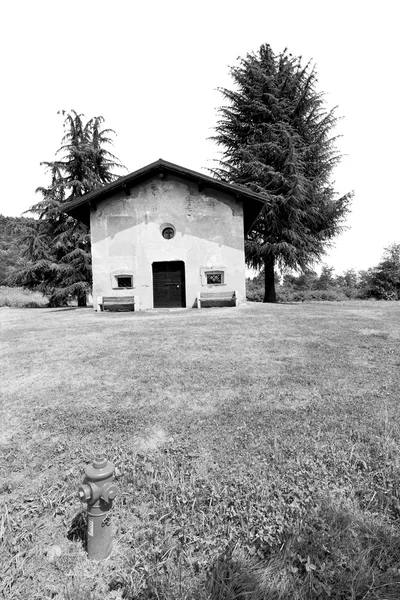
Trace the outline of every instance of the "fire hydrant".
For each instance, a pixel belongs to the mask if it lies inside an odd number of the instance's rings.
[[[112,549],[112,528],[110,511],[112,507],[112,503],[117,494],[118,490],[114,480],[114,474],[115,468],[113,463],[109,462],[104,454],[97,454],[92,463],[87,465],[85,469],[85,478],[83,484],[79,487],[78,494],[81,501],[87,503],[87,550],[89,559],[100,560],[107,558],[110,554]]]

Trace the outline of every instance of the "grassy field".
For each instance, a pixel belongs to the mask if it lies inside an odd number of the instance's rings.
[[[98,315],[89,309],[0,310],[2,355],[1,366],[0,595],[7,599],[95,600],[99,599],[296,600],[328,598],[339,600],[398,600],[400,596],[400,302],[347,302],[292,305],[253,304],[236,308]],[[112,513],[116,539],[111,557],[102,563],[88,561],[83,547],[84,511],[76,495],[85,465],[100,448],[116,464],[119,493]]]

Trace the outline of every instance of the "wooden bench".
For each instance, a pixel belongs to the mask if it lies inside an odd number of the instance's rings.
[[[101,313],[102,311],[119,312],[127,312],[135,310],[135,304],[138,309],[138,296],[129,296],[107,297],[103,296],[98,298],[98,305]]]
[[[217,292],[199,292],[197,295],[197,307],[200,309],[203,305],[212,306],[237,306],[237,291],[219,291]]]

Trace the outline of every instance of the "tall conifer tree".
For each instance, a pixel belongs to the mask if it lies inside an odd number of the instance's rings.
[[[213,170],[214,175],[229,182],[242,184],[264,195],[268,202],[246,239],[246,259],[249,266],[265,269],[265,302],[276,302],[274,268],[279,267],[305,271],[321,258],[327,245],[341,231],[343,221],[348,211],[352,193],[337,198],[331,179],[332,170],[341,158],[335,147],[335,138],[330,135],[337,122],[335,110],[327,111],[323,94],[316,91],[317,78],[315,68],[308,64],[302,68],[301,58],[295,58],[286,51],[276,56],[269,45],[262,45],[257,53],[249,54],[230,70],[235,89],[220,89],[228,104],[219,109],[220,116],[213,139],[223,148],[219,167]]]
[[[51,184],[47,187],[41,187],[36,190],[42,195],[42,200],[28,210],[39,218],[25,224],[20,232],[22,239],[22,261],[11,277],[12,283],[41,291],[49,297],[51,305],[64,304],[69,297],[76,297],[80,306],[86,305],[86,296],[91,287],[91,266],[90,237],[88,228],[62,212],[64,204],[116,179],[114,169],[122,167],[118,159],[106,149],[106,145],[112,143],[113,129],[100,129],[104,119],[100,117],[95,117],[84,123],[83,116],[74,111],[68,113],[61,111],[64,118],[64,134],[61,147],[56,153],[62,157],[57,160],[43,163],[51,177]]]

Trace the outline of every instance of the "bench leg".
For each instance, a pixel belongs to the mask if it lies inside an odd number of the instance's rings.
[[[104,308],[103,303],[103,298],[102,296],[98,296],[97,299],[97,304],[98,310],[99,312],[103,312]]]

